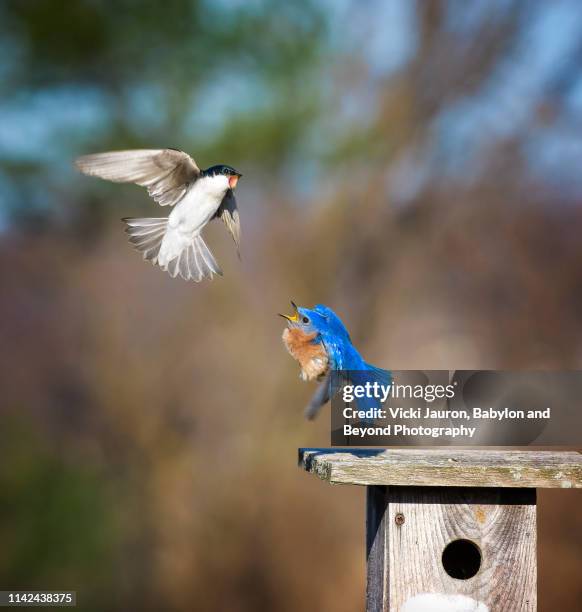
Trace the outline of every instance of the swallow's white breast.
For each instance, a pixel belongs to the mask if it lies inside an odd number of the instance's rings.
[[[228,177],[221,175],[210,177],[202,177],[191,186],[185,196],[174,208],[169,217],[169,227],[190,236],[200,233],[204,226],[210,221],[217,211],[228,188]]]

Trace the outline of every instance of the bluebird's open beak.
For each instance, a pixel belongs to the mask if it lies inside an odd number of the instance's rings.
[[[279,313],[279,315],[287,320],[292,323],[296,323],[299,319],[299,315],[298,308],[295,303],[291,300],[291,304],[294,310],[295,311],[293,315],[287,315]]]

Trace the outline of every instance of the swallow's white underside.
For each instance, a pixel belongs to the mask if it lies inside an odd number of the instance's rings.
[[[170,262],[181,254],[194,238],[198,237],[205,226],[215,215],[228,189],[228,178],[222,174],[211,177],[202,177],[193,184],[185,195],[174,208],[169,216],[166,232],[161,244],[160,250],[156,261],[161,267],[166,268]]]

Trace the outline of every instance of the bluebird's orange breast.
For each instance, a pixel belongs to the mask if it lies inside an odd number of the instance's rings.
[[[301,367],[301,377],[305,380],[315,380],[324,376],[328,369],[329,361],[324,346],[320,343],[315,344],[311,341],[316,337],[316,333],[307,334],[297,328],[286,328],[282,335],[283,342],[291,356],[298,361]]]

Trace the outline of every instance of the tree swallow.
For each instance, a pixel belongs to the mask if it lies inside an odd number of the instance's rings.
[[[174,278],[179,274],[183,279],[197,282],[223,273],[200,233],[208,222],[215,218],[221,218],[234,239],[238,251],[240,243],[240,221],[235,197],[233,192],[241,175],[238,171],[228,165],[216,165],[201,171],[193,158],[186,153],[175,149],[158,149],[154,150],[132,150],[101,153],[83,156],[77,159],[75,164],[82,173],[119,183],[130,182],[146,187],[150,196],[160,205],[174,207],[168,217],[156,218],[124,218],[130,243],[143,253],[144,258],[166,271]]]

